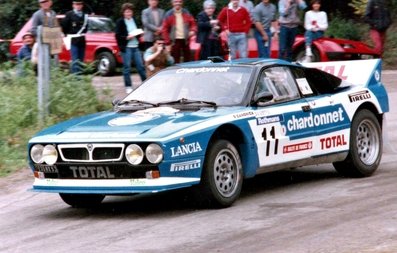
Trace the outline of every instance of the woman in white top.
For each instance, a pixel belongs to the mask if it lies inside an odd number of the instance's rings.
[[[320,11],[321,4],[321,0],[312,0],[311,3],[312,10],[305,12],[305,20],[304,25],[306,30],[305,35],[306,52],[306,56],[310,57],[313,55],[311,49],[312,41],[317,39],[323,37],[325,31],[328,27],[327,15],[324,11]]]

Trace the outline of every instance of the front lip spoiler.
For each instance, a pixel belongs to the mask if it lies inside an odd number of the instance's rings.
[[[32,190],[30,191],[39,192],[62,193],[83,194],[123,194],[146,193],[153,193],[187,187],[200,183],[200,178],[180,177],[161,177],[156,179],[111,179],[107,180],[83,179],[43,179],[35,178]]]

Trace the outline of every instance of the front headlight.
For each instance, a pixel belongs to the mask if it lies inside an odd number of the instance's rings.
[[[143,151],[139,146],[135,144],[131,144],[126,148],[125,155],[128,162],[133,165],[137,165],[141,163],[144,157],[144,155]]]
[[[151,163],[156,164],[160,162],[163,158],[163,151],[161,147],[157,144],[149,144],[145,152],[147,160]]]
[[[42,145],[38,144],[37,144],[33,146],[30,151],[30,156],[33,162],[39,164],[43,162],[43,151],[44,147]]]
[[[46,145],[43,150],[43,160],[46,164],[51,165],[55,164],[58,158],[58,153],[55,147],[56,146],[50,145]]]

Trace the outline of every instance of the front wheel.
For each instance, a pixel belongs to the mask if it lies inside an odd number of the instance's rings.
[[[375,116],[371,111],[365,109],[359,111],[354,117],[351,127],[350,142],[350,148],[348,156],[344,161],[333,163],[335,169],[342,175],[352,177],[364,177],[372,175],[375,172],[379,165],[381,160],[383,143],[380,124]]]
[[[243,179],[242,170],[242,165],[238,151],[233,144],[225,140],[216,140],[210,147],[205,160],[203,171],[202,180],[197,190],[202,202],[214,207],[227,207],[233,204],[239,196],[241,191]]]
[[[108,76],[112,75],[115,71],[116,65],[116,61],[115,57],[112,53],[108,52],[100,52],[96,57],[97,65],[96,64],[97,69],[97,72],[99,72],[101,76]]]
[[[98,205],[102,202],[105,197],[105,195],[95,194],[75,194],[61,193],[59,194],[62,200],[67,204],[73,207],[80,208],[85,208],[94,207]]]

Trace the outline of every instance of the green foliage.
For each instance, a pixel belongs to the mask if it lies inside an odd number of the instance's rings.
[[[343,18],[338,15],[336,15],[329,19],[329,26],[326,32],[326,36],[331,37],[347,39],[354,40],[360,40],[362,39],[362,35],[365,34],[365,28],[364,26],[360,26],[357,22]]]
[[[10,64],[2,65],[2,71],[0,77],[0,126],[1,124],[0,133],[0,176],[5,175],[10,172],[26,166],[26,147],[28,139],[32,137],[35,133],[44,127],[72,117],[96,112],[105,109],[109,109],[111,105],[108,98],[102,101],[98,101],[96,92],[91,83],[92,81],[90,76],[76,76],[62,70],[56,69],[51,72],[51,92],[49,108],[50,112],[45,122],[38,122],[37,82],[35,77],[33,71],[27,68],[25,70],[26,74],[23,78],[15,76],[15,71]]]
[[[352,1],[350,4],[349,2],[349,6],[353,7],[355,11],[354,12],[356,15],[363,16],[365,13],[366,6],[368,2],[368,0],[352,0]]]

